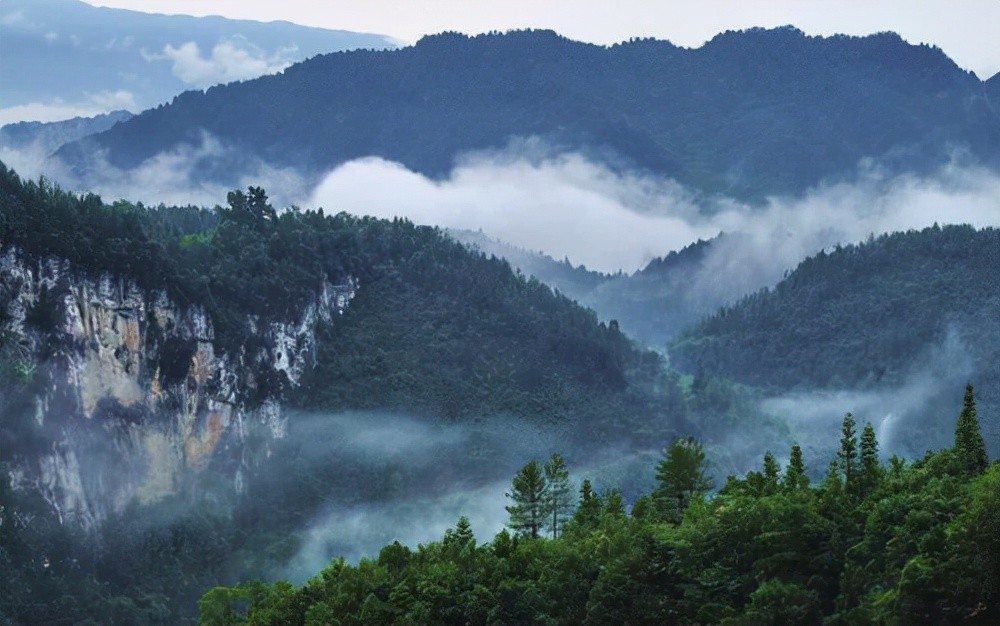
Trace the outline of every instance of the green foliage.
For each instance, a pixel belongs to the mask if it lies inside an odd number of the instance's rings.
[[[512,504],[505,507],[510,516],[509,526],[522,535],[531,538],[538,538],[541,529],[548,519],[547,513],[548,487],[544,473],[537,461],[531,461],[522,468],[514,478],[511,491],[506,496],[511,499]]]
[[[553,538],[557,538],[562,530],[564,523],[573,512],[572,489],[569,477],[569,473],[562,456],[558,453],[553,453],[550,459],[543,467],[547,489],[545,504],[546,522]]]
[[[748,384],[772,389],[873,388],[902,385],[915,371],[924,371],[925,363],[937,377],[968,368],[978,389],[979,407],[995,414],[1000,408],[1000,358],[1000,286],[996,268],[1000,266],[1000,229],[965,226],[935,226],[921,230],[882,235],[857,245],[839,246],[806,259],[774,288],[763,290],[717,312],[676,340],[670,349],[671,362],[683,370],[732,379]],[[925,419],[914,426],[932,432],[940,446],[953,434],[941,428],[939,416],[948,406],[928,405]],[[983,435],[992,454],[1000,453],[1000,426],[984,422]]]
[[[957,471],[954,451],[935,452],[912,464],[897,461],[887,470],[877,461],[877,442],[866,427],[855,481],[869,489],[848,493],[840,460],[831,463],[831,476],[814,490],[803,480],[801,451],[794,448],[781,488],[777,488],[778,463],[769,454],[763,471],[732,478],[712,499],[694,498],[676,521],[639,513],[639,500],[626,516],[619,491],[606,493],[603,508],[587,480],[581,486],[581,502],[572,524],[556,538],[520,541],[504,530],[488,544],[477,545],[464,518],[438,541],[411,551],[395,543],[383,549],[377,561],[363,560],[353,567],[338,559],[302,588],[255,583],[209,591],[202,600],[202,623],[264,624],[271,623],[407,624],[414,623],[664,624],[671,623],[767,624],[946,623],[993,624],[1000,615],[1000,463],[979,474]],[[516,483],[530,473],[537,485],[545,471],[531,462],[514,479]],[[674,442],[687,455],[698,450],[691,441]],[[880,480],[871,484],[863,481],[875,469]]]
[[[979,422],[976,411],[974,392],[972,385],[966,385],[962,411],[959,417],[956,427],[954,448],[956,459],[962,471],[974,475],[982,474],[988,466],[988,460],[984,442],[981,434]]]
[[[663,458],[657,466],[656,478],[658,485],[653,495],[662,513],[677,522],[693,498],[711,489],[711,482],[706,473],[707,467],[705,453],[702,444],[692,437],[676,439],[669,447],[663,450]]]

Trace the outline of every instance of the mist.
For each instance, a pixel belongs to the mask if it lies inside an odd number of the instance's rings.
[[[96,192],[106,203],[121,199],[156,206],[161,204],[181,206],[192,205],[209,207],[225,203],[228,192],[253,185],[265,187],[273,205],[279,207],[301,204],[309,195],[310,185],[307,178],[291,168],[274,167],[256,159],[250,160],[208,133],[203,132],[196,145],[182,144],[171,150],[157,154],[131,169],[122,169],[110,164],[102,154],[95,154],[87,161],[85,174],[75,171],[39,144],[20,147],[0,146],[0,159],[25,179],[37,179],[40,175],[57,183],[66,190],[78,193]],[[218,182],[219,177],[224,177],[227,182]]]
[[[858,436],[865,424],[870,422],[875,430],[883,459],[896,454],[905,458],[919,458],[924,452],[952,446],[955,422],[960,410],[964,386],[975,373],[974,364],[957,328],[951,326],[942,341],[928,346],[921,357],[914,362],[899,383],[871,389],[832,389],[799,391],[785,394],[765,400],[761,403],[762,410],[783,419],[788,425],[794,441],[801,445],[809,463],[825,465],[834,458],[840,442],[842,417],[850,411],[857,422]],[[788,453],[784,450],[775,450],[779,455]]]
[[[967,162],[959,155],[930,176],[890,173],[871,160],[860,164],[851,180],[821,184],[799,197],[771,197],[761,207],[727,198],[702,198],[670,179],[636,171],[618,171],[578,153],[551,154],[530,142],[514,142],[506,150],[465,155],[447,178],[435,181],[379,157],[351,161],[330,172],[313,191],[307,205],[386,218],[405,217],[417,223],[456,229],[479,230],[508,243],[606,272],[639,270],[653,258],[723,232],[745,235],[713,250],[696,281],[712,302],[773,283],[805,257],[831,246],[861,241],[871,234],[929,226],[935,223],[969,223],[978,227],[1000,224],[1000,174]]]
[[[339,555],[353,563],[364,557],[375,557],[382,547],[395,541],[412,548],[441,539],[448,528],[454,527],[460,516],[467,516],[479,543],[490,541],[508,522],[506,493],[516,472],[532,459],[544,462],[556,451],[565,457],[576,490],[584,477],[590,479],[597,490],[623,488],[628,498],[651,490],[658,450],[628,450],[616,446],[596,452],[571,443],[570,425],[543,425],[512,417],[481,418],[465,424],[379,412],[354,412],[337,414],[291,413],[288,440],[306,474],[323,474],[322,466],[332,463],[347,467],[354,476],[351,493],[335,495],[316,509],[301,536],[301,546],[285,568],[274,575],[300,582],[313,575]],[[263,471],[281,472],[282,459],[275,459]]]

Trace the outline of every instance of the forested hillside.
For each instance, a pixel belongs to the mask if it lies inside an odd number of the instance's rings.
[[[773,289],[765,289],[723,309],[679,338],[670,349],[673,364],[688,370],[713,374],[772,389],[843,388],[875,389],[898,384],[929,359],[953,361],[945,370],[963,372],[981,388],[981,401],[992,413],[1000,402],[1000,367],[997,360],[1000,343],[1000,231],[990,228],[977,230],[968,226],[931,227],[923,230],[879,236],[861,244],[838,247],[805,260]],[[991,447],[997,445],[998,430],[993,423],[986,424]],[[961,351],[942,353],[942,345]]]
[[[724,33],[697,49],[683,49],[664,41],[636,40],[607,48],[568,40],[546,30],[472,36],[450,33],[426,37],[414,46],[392,51],[357,51],[319,56],[288,68],[282,74],[180,95],[170,104],[143,113],[128,123],[61,150],[59,156],[83,173],[97,165],[91,157],[105,155],[112,166],[129,170],[157,154],[211,136],[227,150],[206,156],[198,176],[226,182],[257,159],[315,177],[350,159],[377,155],[434,177],[446,175],[464,151],[504,148],[512,137],[540,137],[557,150],[581,150],[619,166],[632,165],[672,177],[697,190],[743,197],[800,192],[826,178],[850,175],[863,157],[881,160],[886,167],[920,172],[950,158],[956,145],[992,165],[1000,164],[1000,113],[988,102],[983,82],[959,68],[937,48],[910,45],[891,32],[864,37],[809,37],[792,27]]]
[[[1000,613],[1000,464],[988,465],[972,390],[970,386],[955,426],[954,446],[911,462],[895,457],[883,463],[872,425],[860,426],[849,413],[844,417],[838,451],[824,480],[810,484],[800,447],[793,446],[783,469],[774,454],[766,453],[760,470],[729,478],[713,497],[707,498],[706,455],[696,440],[680,439],[666,449],[657,467],[657,488],[635,501],[627,512],[619,492],[595,493],[585,478],[574,506],[561,509],[569,476],[557,455],[543,465],[533,460],[515,476],[510,491],[511,532],[505,530],[483,543],[463,517],[437,541],[411,549],[396,542],[354,565],[337,558],[303,586],[249,582],[238,587],[210,589],[200,601],[200,625],[215,626],[238,624],[611,624],[664,624],[687,623],[738,625],[781,624],[994,624]]]
[[[0,524],[0,615],[17,623],[181,623],[193,618],[196,598],[208,587],[275,575],[305,548],[310,527],[325,510],[392,502],[423,502],[454,489],[482,489],[511,461],[507,452],[514,444],[536,450],[554,436],[575,458],[594,458],[608,446],[647,449],[684,432],[723,437],[742,422],[760,438],[782,437],[781,426],[745,422],[753,396],[721,383],[715,395],[692,396],[688,383],[666,369],[660,356],[637,349],[614,325],[599,324],[594,314],[537,282],[513,273],[505,262],[470,251],[433,228],[313,210],[274,210],[260,188],[230,193],[227,205],[210,210],[193,207],[145,207],[121,201],[109,206],[95,195],[73,195],[43,181],[24,181],[8,168],[0,168],[0,240],[4,257],[45,271],[44,259],[63,259],[73,271],[55,279],[31,302],[21,328],[11,326],[16,277],[5,277],[0,309]],[[215,349],[240,367],[230,374],[249,381],[246,395],[225,400],[248,409],[273,400],[298,409],[280,438],[241,422],[218,446],[217,454],[176,474],[176,489],[157,498],[139,496],[89,530],[63,522],[48,485],[21,472],[35,454],[54,454],[59,473],[106,466],[97,475],[116,482],[117,436],[128,440],[166,428],[173,415],[110,401],[84,417],[77,396],[61,397],[67,411],[51,421],[38,422],[38,398],[69,373],[48,368],[61,359],[76,360],[84,349],[63,328],[69,315],[59,290],[88,276],[110,276],[113,287],[132,281],[185,307],[202,307],[213,324]],[[257,328],[295,317],[325,284],[347,282],[356,292],[342,313],[318,328],[314,362],[294,388],[283,373],[256,357]],[[139,373],[160,393],[169,385],[194,384],[195,348],[182,342],[146,348],[152,362],[139,361]],[[389,443],[398,437],[408,451],[404,415],[434,432],[428,455],[401,456]],[[353,437],[372,425],[377,411],[389,416],[388,449],[369,454]],[[60,438],[67,432],[77,446],[70,457]],[[159,448],[165,455],[188,455],[190,451]],[[112,323],[126,324],[127,310]]]
[[[433,229],[411,224],[295,210],[275,212],[261,189],[231,193],[229,206],[212,212],[191,207],[148,209],[122,202],[107,207],[95,196],[73,196],[43,183],[23,182],[6,167],[0,172],[3,209],[0,236],[4,249],[16,248],[21,254],[66,258],[82,271],[108,271],[136,280],[145,287],[165,289],[176,301],[205,306],[215,326],[217,346],[224,351],[238,348],[246,339],[248,314],[265,321],[290,317],[327,282],[357,281],[361,288],[346,313],[322,331],[317,366],[292,400],[297,406],[329,409],[390,408],[455,418],[504,413],[559,421],[568,418],[627,433],[629,421],[656,410],[641,389],[659,379],[659,358],[636,349],[617,329],[598,324],[595,316],[539,283],[514,275],[505,262],[470,252]],[[281,394],[283,383],[260,373],[259,398]]]

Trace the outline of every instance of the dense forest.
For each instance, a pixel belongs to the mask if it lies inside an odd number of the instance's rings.
[[[97,195],[73,196],[45,182],[21,181],[14,172],[2,167],[0,177],[0,243],[34,259],[49,256],[66,259],[82,272],[108,272],[138,281],[142,287],[165,290],[176,303],[205,306],[214,326],[219,350],[235,350],[250,339],[245,316],[256,315],[264,322],[293,316],[314,298],[324,283],[357,280],[362,287],[344,316],[323,330],[318,364],[293,400],[300,407],[331,409],[397,408],[454,418],[501,413],[557,420],[572,417],[629,432],[628,419],[663,410],[669,420],[671,407],[650,407],[642,385],[662,385],[660,358],[637,349],[617,328],[597,323],[596,316],[538,282],[515,274],[504,260],[472,253],[437,230],[399,220],[387,221],[293,209],[277,213],[260,188],[230,193],[228,206],[212,211],[190,207],[145,207],[124,202],[106,206]],[[261,371],[259,396],[280,395],[283,383]]]
[[[665,175],[698,192],[759,199],[775,194],[799,193],[825,179],[851,175],[862,158],[875,158],[888,168],[898,166],[917,173],[947,161],[959,145],[988,164],[1000,163],[997,109],[990,104],[983,81],[957,67],[940,49],[911,45],[891,32],[864,37],[810,37],[792,27],[722,33],[698,49],[685,49],[662,40],[635,40],[606,48],[569,40],[549,31],[520,31],[475,36],[448,33],[422,38],[416,45],[392,51],[356,51],[317,56],[273,76],[185,93],[110,130],[62,148],[57,156],[83,174],[96,165],[94,155],[105,155],[111,165],[126,170],[182,144],[198,145],[206,133],[230,150],[201,158],[197,176],[231,185],[258,160],[315,177],[350,159],[379,156],[433,177],[447,176],[462,152],[505,148],[512,137],[539,137],[557,150],[580,150],[614,165],[632,166]]]
[[[825,388],[879,389],[902,383],[918,364],[943,358],[953,361],[942,370],[953,369],[977,381],[983,405],[992,413],[1000,406],[1000,364],[995,357],[1000,351],[1000,231],[993,228],[976,229],[969,226],[933,226],[920,231],[882,235],[856,245],[839,246],[806,259],[774,288],[760,291],[722,309],[678,338],[670,348],[672,363],[683,369],[723,377],[774,390]],[[960,354],[936,355],[932,347],[952,343]],[[1000,433],[994,424],[987,424],[988,442],[995,447]]]
[[[292,316],[327,282],[355,279],[360,286],[345,313],[319,328],[316,362],[296,390],[261,362],[250,397],[238,399],[248,407],[272,397],[313,419],[291,418],[288,437],[269,443],[266,457],[238,495],[212,466],[186,478],[185,489],[158,502],[126,507],[92,532],[62,524],[42,494],[7,481],[19,456],[47,450],[57,433],[35,421],[35,401],[46,378],[35,374],[46,364],[29,362],[12,334],[0,335],[0,458],[1,480],[0,616],[15,623],[181,623],[195,618],[196,600],[207,588],[254,578],[271,578],[301,549],[309,525],[324,508],[390,501],[415,494],[438,495],[456,481],[471,489],[496,479],[490,472],[507,465],[508,439],[477,435],[460,451],[421,465],[392,456],[363,458],[333,443],[344,438],[340,420],[322,417],[341,411],[376,410],[412,416],[447,434],[452,426],[514,433],[522,439],[537,439],[536,428],[553,428],[570,456],[584,459],[609,445],[655,447],[682,433],[697,433],[709,443],[737,429],[771,441],[786,434],[779,424],[753,422],[753,392],[721,381],[693,381],[668,370],[658,355],[635,348],[615,324],[599,324],[596,316],[538,282],[511,271],[507,262],[469,251],[437,230],[408,223],[271,207],[262,189],[232,192],[226,205],[210,210],[192,207],[147,207],[122,201],[107,205],[97,196],[68,194],[45,180],[24,182],[10,169],[0,168],[0,240],[3,252],[33,263],[49,258],[66,259],[81,277],[110,274],[168,294],[180,306],[202,306],[213,322],[217,351],[239,351],[254,338],[245,320],[248,314],[266,322]],[[56,328],[63,316],[58,299],[42,296],[25,321],[52,350],[65,350]],[[102,451],[111,424],[66,417],[75,437]],[[634,494],[642,481],[629,474],[623,487]],[[1,311],[5,324],[10,293],[4,290]],[[320,455],[316,442],[329,442]]]
[[[411,549],[396,542],[354,565],[337,558],[304,585],[254,582],[209,590],[200,601],[200,623],[208,626],[322,624],[676,624],[994,624],[1000,612],[1000,464],[989,465],[980,431],[973,389],[969,386],[955,428],[954,446],[910,462],[894,456],[884,463],[872,424],[861,427],[850,413],[844,416],[837,455],[823,480],[811,485],[799,446],[792,446],[783,469],[772,452],[764,455],[761,470],[730,478],[709,498],[705,451],[695,439],[678,439],[664,451],[657,468],[657,488],[625,507],[619,492],[594,493],[588,480],[581,482],[577,503],[566,508],[571,476],[557,453],[544,465],[532,460],[515,476],[509,494],[510,526],[485,543],[478,541],[464,517],[438,541]]]

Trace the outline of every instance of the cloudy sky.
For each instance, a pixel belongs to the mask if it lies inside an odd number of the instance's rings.
[[[322,2],[308,0],[86,0],[91,4],[152,12],[214,15],[267,21],[282,20],[328,28],[381,33],[411,44],[424,34],[450,30],[472,33],[528,27],[553,29],[571,38],[598,43],[612,43],[636,36],[653,36],[694,48],[721,31],[757,26],[776,26],[792,24],[810,34],[825,35],[839,33],[860,35],[887,30],[895,31],[912,43],[929,43],[941,48],[960,65],[985,80],[1000,71],[1000,45],[996,25],[1000,23],[1000,1],[992,0],[806,0],[702,0],[696,3],[671,0],[475,0],[342,0]]]

